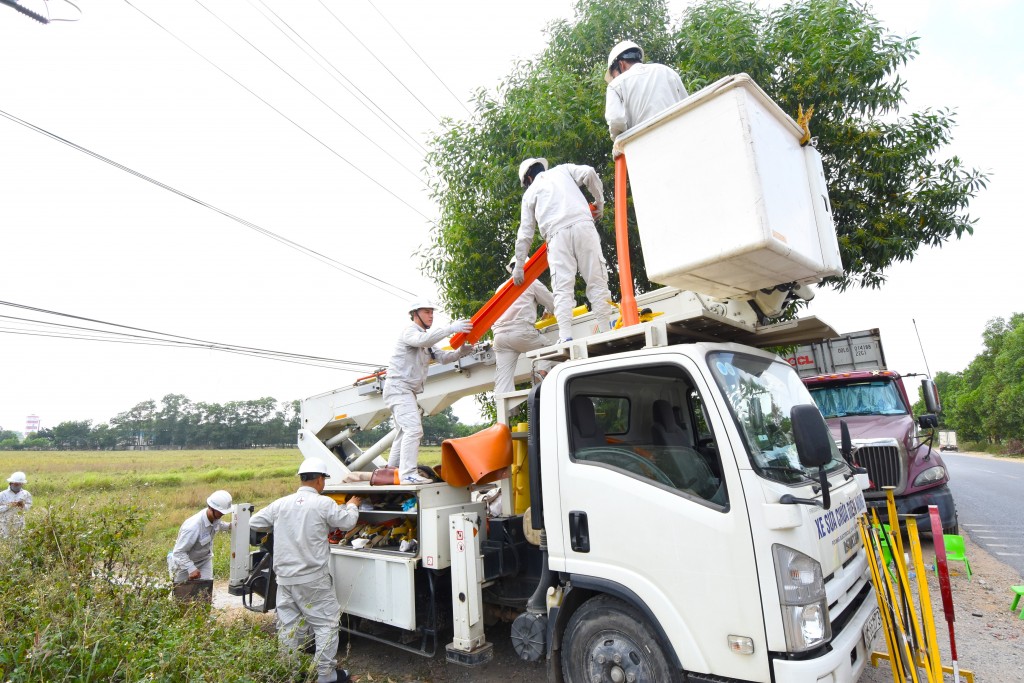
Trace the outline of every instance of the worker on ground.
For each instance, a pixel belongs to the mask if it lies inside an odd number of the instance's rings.
[[[279,642],[284,653],[291,656],[298,652],[311,628],[314,636],[316,648],[314,657],[319,683],[332,683],[349,681],[348,672],[337,669],[336,656],[339,642],[340,606],[329,569],[330,553],[328,535],[333,529],[350,530],[358,521],[360,498],[352,495],[343,506],[329,497],[320,495],[324,489],[328,472],[324,462],[316,458],[306,458],[298,469],[301,484],[296,493],[278,499],[251,517],[250,527],[258,531],[274,530],[273,567],[278,585],[276,612]]]
[[[551,292],[541,281],[535,280],[524,292],[498,319],[492,327],[494,338],[493,347],[496,359],[496,375],[494,392],[498,393],[511,392],[515,389],[514,374],[521,353],[543,347],[549,343],[536,327],[537,311],[538,306],[542,306],[547,314],[554,310],[554,300]],[[510,273],[515,268],[515,258],[507,266]],[[545,367],[537,369],[543,374],[549,367],[550,363],[544,363]],[[534,377],[537,382],[543,375]]]
[[[677,72],[668,66],[655,63],[643,63],[643,50],[635,42],[627,40],[617,44],[610,52],[605,78],[607,83],[605,116],[608,123],[610,135],[613,140],[621,133],[651,118],[685,98],[687,93]]]
[[[216,532],[229,532],[231,527],[229,523],[220,520],[222,516],[231,512],[232,498],[229,492],[218,489],[207,498],[207,507],[186,519],[181,526],[173,549],[168,555],[168,565],[173,583],[178,584],[196,580],[213,580],[213,540]]]
[[[24,527],[24,513],[32,507],[32,495],[23,487],[28,483],[25,473],[21,471],[16,471],[7,479],[8,488],[0,492],[0,537],[12,536]]]
[[[577,270],[586,282],[586,293],[598,322],[598,332],[607,329],[612,311],[607,270],[594,220],[603,216],[604,197],[600,178],[593,168],[585,165],[563,164],[549,168],[545,158],[527,158],[519,167],[519,178],[525,190],[522,201],[521,218],[515,249],[516,262],[513,272],[513,281],[517,286],[525,280],[524,267],[537,227],[546,242],[555,314],[558,324],[560,342],[572,340],[572,312],[575,305],[574,289]],[[593,211],[579,188],[585,184],[594,199]]]
[[[428,300],[422,299],[410,303],[409,313],[412,324],[404,329],[398,339],[388,367],[383,394],[385,405],[391,410],[397,431],[389,456],[388,466],[398,468],[400,484],[420,484],[432,482],[417,473],[419,447],[423,434],[421,417],[416,395],[423,391],[428,367],[432,360],[442,363],[450,363],[474,352],[474,346],[467,344],[456,350],[444,351],[434,345],[453,334],[470,332],[473,326],[469,320],[457,320],[448,326],[432,329],[435,305]]]

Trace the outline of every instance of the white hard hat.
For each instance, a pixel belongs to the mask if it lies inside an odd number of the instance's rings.
[[[317,458],[306,458],[299,467],[298,474],[314,473],[319,474],[328,475],[328,471],[326,466],[323,461]]]
[[[624,40],[615,45],[611,50],[608,56],[605,79],[608,83],[612,80],[611,73],[611,69],[614,64],[623,53],[634,50],[639,52],[639,59],[642,61],[644,57],[643,49],[636,43],[630,40]]]
[[[435,309],[436,305],[429,299],[425,298],[417,299],[410,302],[408,312],[411,314],[420,309]]]
[[[525,188],[525,179],[527,171],[535,164],[537,163],[541,163],[545,171],[548,169],[548,161],[544,158],[527,158],[520,164],[518,176],[521,183]]]
[[[210,495],[206,502],[209,507],[223,514],[227,514],[231,512],[232,501],[232,497],[230,493],[224,490],[217,490]]]
[[[21,471],[16,471],[7,479],[7,482],[10,483],[27,484],[27,479],[25,473]]]

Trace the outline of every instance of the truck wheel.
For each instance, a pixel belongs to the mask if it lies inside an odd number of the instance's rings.
[[[954,522],[951,526],[943,528],[943,535],[959,535],[959,531],[958,518],[954,518]]]
[[[669,663],[656,636],[646,621],[635,609],[616,599],[603,595],[589,599],[571,617],[564,632],[562,666],[565,683],[676,683],[682,679]]]

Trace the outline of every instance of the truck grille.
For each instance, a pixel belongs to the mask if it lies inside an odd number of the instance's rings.
[[[868,470],[871,483],[871,491],[879,490],[884,486],[900,487],[903,479],[903,463],[898,446],[873,444],[855,447],[853,454],[854,461]]]

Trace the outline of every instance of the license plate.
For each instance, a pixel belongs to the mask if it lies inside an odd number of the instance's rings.
[[[864,625],[862,631],[865,647],[869,650],[882,624],[880,614],[877,608],[875,608]]]

